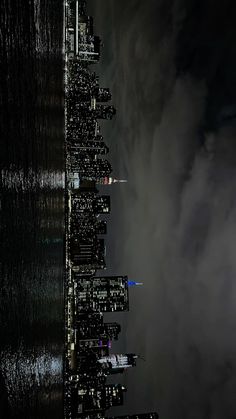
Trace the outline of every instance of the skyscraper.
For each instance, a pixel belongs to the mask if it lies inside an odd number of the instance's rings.
[[[121,373],[125,370],[136,365],[136,359],[139,357],[136,355],[131,353],[129,354],[112,354],[108,356],[101,357],[98,361],[99,364],[106,370],[111,374],[117,373]]]
[[[111,276],[109,277],[90,277],[92,278],[82,277],[78,278],[75,291],[77,308],[78,312],[104,312],[127,311],[129,307],[127,276]]]
[[[86,272],[91,269],[104,269],[106,265],[105,264],[105,245],[103,239],[95,239],[91,241],[78,242],[73,239],[70,244],[70,254],[71,262],[73,266],[73,269],[79,272]]]
[[[74,193],[71,199],[72,200],[71,207],[72,207],[71,214],[71,218],[76,217],[76,214],[80,214],[85,213],[86,215],[91,214],[97,215],[100,214],[108,214],[110,211],[110,196],[108,195],[100,195],[96,196],[96,192],[87,192],[86,194],[82,193],[77,193],[79,194]]]
[[[152,412],[150,413],[136,414],[130,415],[126,415],[113,417],[109,417],[106,419],[157,419],[159,418],[159,414],[158,416],[157,412]]]
[[[109,339],[113,339],[117,340],[118,338],[118,336],[121,330],[121,325],[115,322],[110,322],[112,323],[103,323],[102,328],[101,326],[101,331],[103,335],[108,337]]]
[[[92,385],[79,385],[79,384],[73,388],[72,387],[70,401],[72,414],[71,418],[78,418],[79,414],[89,414],[95,412],[101,412],[106,410],[113,406],[118,406],[122,405],[123,401],[123,395],[127,388],[119,384],[99,385],[90,386]]]

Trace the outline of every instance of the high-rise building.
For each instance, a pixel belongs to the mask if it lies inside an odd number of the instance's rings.
[[[78,213],[81,216],[83,213],[87,215],[90,214],[96,215],[101,214],[106,214],[110,213],[110,195],[98,195],[93,192],[88,192],[86,193],[77,193],[79,194],[74,193],[72,197],[72,203],[71,218],[75,218]]]
[[[110,196],[108,195],[97,195],[94,201],[93,207],[93,211],[97,214],[106,214],[110,213],[111,206],[110,201]]]
[[[76,0],[72,3],[67,3],[66,16],[66,22],[65,22],[67,30],[66,45],[67,52],[69,59],[76,57],[78,61],[85,62],[94,63],[98,61],[100,56],[100,50],[101,42],[99,36],[94,36],[93,29],[93,21],[92,17],[86,15],[81,5],[81,0]]]
[[[97,235],[105,235],[107,232],[107,221],[105,220],[100,220],[94,215],[87,216],[81,215],[79,214],[77,218],[75,215],[71,221],[71,227],[72,235],[76,235],[79,239],[83,241],[87,238],[89,242],[90,241],[95,239]]]
[[[70,256],[71,262],[73,266],[73,269],[81,273],[89,271],[92,269],[104,269],[106,265],[105,262],[105,248],[104,239],[94,239],[93,241],[89,242],[86,241],[82,242],[72,240],[70,244]]]
[[[71,217],[75,217],[78,214],[83,214],[87,215],[92,212],[93,212],[93,208],[94,202],[96,198],[97,193],[94,191],[88,192],[88,191],[85,193],[81,192],[73,194],[71,200]]]
[[[83,134],[77,133],[74,131],[68,133],[69,149],[71,148],[69,147],[85,145],[89,147],[90,146],[94,146],[95,148],[101,146],[101,144],[104,144],[104,140],[102,135],[99,134],[95,135],[93,133]],[[95,127],[92,124],[93,128]]]
[[[109,339],[113,339],[117,340],[118,338],[119,333],[121,332],[121,328],[120,324],[119,324],[115,322],[110,322],[112,323],[103,323],[103,325],[101,327],[101,332],[100,330],[101,335],[107,336]]]
[[[78,313],[76,320],[76,335],[77,339],[92,339],[107,340],[108,342],[114,339],[117,340],[121,329],[120,325],[116,322],[106,323],[103,322],[103,313]]]
[[[89,156],[83,157],[79,155],[72,155],[69,162],[70,171],[73,172],[78,172],[81,178],[83,179],[96,180],[104,177],[109,175],[112,171],[112,169],[111,165],[108,160],[104,159],[96,158],[92,158]]]
[[[87,155],[92,157],[93,158],[97,155],[104,155],[108,153],[109,149],[104,142],[92,141],[85,141],[81,142],[73,142],[70,146],[69,144],[68,148],[72,156],[75,157],[79,158],[80,155]]]
[[[74,109],[77,103],[86,102],[91,103],[91,99],[96,96],[99,97],[99,82],[98,77],[96,74],[89,71],[88,68],[84,68],[81,64],[81,62],[76,61],[76,66],[72,67],[69,63],[69,74],[70,82],[67,88],[66,93],[66,100],[67,106],[73,104]]]
[[[96,137],[98,132],[100,132],[100,128],[95,119],[94,118],[78,119],[78,116],[72,114],[68,119],[68,127],[66,131],[66,134],[67,140],[71,142],[76,141],[88,140],[91,138]]]
[[[119,179],[111,177],[106,176],[102,178],[101,178],[96,181],[97,184],[106,185],[111,185],[115,183],[127,183],[127,180],[125,179]]]
[[[100,364],[96,361],[101,357],[108,356],[111,345],[111,341],[107,339],[97,338],[98,339],[92,338],[78,338],[76,333],[76,340],[73,355],[74,355],[72,364],[71,369],[74,373],[81,375],[87,373],[90,375],[96,376],[102,374],[103,376],[108,375],[105,368],[102,368]]]
[[[94,353],[97,353],[108,354],[111,347],[111,342],[109,339],[105,338],[87,338],[85,339],[78,339],[77,342],[77,346],[78,354],[81,355],[84,351],[86,355],[87,355],[90,350]]]
[[[117,373],[121,373],[125,370],[131,367],[136,366],[136,361],[138,357],[137,355],[130,353],[132,354],[112,354],[107,356],[101,357],[97,362],[101,365],[103,369],[107,370],[111,374]]]
[[[106,102],[110,100],[111,100],[111,96],[110,89],[108,88],[102,88],[98,87],[94,90],[93,95],[99,103],[100,102]]]
[[[78,49],[76,52],[77,58],[81,61],[85,61],[91,63],[95,63],[100,59],[101,40],[99,36],[91,35],[80,35],[78,41]]]
[[[127,388],[119,384],[99,385],[90,386],[82,385],[78,385],[71,389],[70,405],[71,403],[72,418],[77,418],[80,414],[84,415],[85,414],[104,411],[109,408],[115,406],[119,406],[123,404],[123,395]]]
[[[111,94],[109,88],[100,88],[99,83],[97,77],[94,73],[85,74],[81,74],[81,71],[78,71],[76,75],[72,79],[70,84],[70,88],[67,93],[67,103],[73,103],[74,107],[79,103],[83,102],[87,102],[86,106],[92,103],[92,107],[95,108],[97,102],[107,102],[111,100]]]
[[[103,314],[101,313],[94,313],[82,314],[78,313],[76,321],[76,328],[77,334],[76,332],[77,339],[97,338],[101,337],[99,331],[103,324]]]
[[[115,110],[114,106],[110,106],[98,105],[94,111],[93,112],[94,116],[98,119],[102,119],[111,120],[116,113],[116,108]]]
[[[93,277],[89,278],[85,277],[80,277],[76,282],[75,287],[76,303],[78,312],[104,312],[127,311],[129,307],[127,276],[111,276],[109,277]]]
[[[107,234],[107,221],[105,220],[96,220],[94,221],[94,225],[95,233],[98,235],[103,235]]]
[[[126,392],[127,391],[125,387],[119,384],[110,384],[105,386],[105,390],[103,395],[104,399],[104,407],[107,409],[113,406],[119,406],[123,404],[123,398],[124,392]]]
[[[158,416],[157,412],[152,412],[150,413],[145,413],[129,415],[117,416],[109,417],[106,419],[157,419],[159,418],[159,414]]]

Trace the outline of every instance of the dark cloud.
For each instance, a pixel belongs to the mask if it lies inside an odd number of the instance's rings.
[[[234,419],[236,415],[236,401],[234,396],[236,384],[235,334],[236,264],[234,247],[236,238],[236,210],[235,201],[236,179],[236,125],[234,115],[235,104],[231,93],[227,98],[222,94],[229,91],[226,62],[230,69],[229,76],[233,92],[234,88],[231,66],[236,69],[231,47],[227,42],[232,39],[233,26],[226,27],[227,15],[231,23],[232,2],[226,2],[222,15],[217,2],[211,17],[212,2],[179,1],[119,2],[110,0],[105,7],[100,0],[91,5],[99,33],[103,33],[106,46],[101,70],[104,82],[111,87],[118,112],[115,123],[106,132],[111,145],[114,171],[128,176],[129,183],[117,188],[113,198],[112,250],[111,255],[115,269],[145,283],[143,289],[131,290],[131,309],[126,322],[126,348],[142,354],[146,360],[126,377],[128,388],[127,403],[123,411],[129,412],[159,409],[162,419]],[[206,60],[206,45],[202,46],[207,38],[207,50],[211,57]],[[210,66],[217,62],[217,72]],[[227,43],[228,52],[222,53]],[[219,43],[219,55],[215,52]],[[195,37],[191,28],[195,28]]]

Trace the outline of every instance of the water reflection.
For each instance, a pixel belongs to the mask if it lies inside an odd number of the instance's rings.
[[[39,168],[37,172],[31,168],[26,172],[24,169],[15,168],[11,164],[10,167],[1,170],[1,187],[9,190],[13,189],[16,191],[38,190],[42,189],[57,190],[64,189],[65,183],[65,173],[59,171],[50,171],[42,170]]]
[[[0,85],[0,281],[0,416],[4,418],[63,418],[62,394],[63,346],[64,337],[63,312],[63,247],[64,225],[64,160],[63,151],[64,129],[62,40],[63,26],[63,3],[59,1],[31,0],[3,0],[0,5],[0,24],[1,28],[0,47],[1,78]]]
[[[28,350],[21,344],[16,352],[9,348],[1,353],[1,368],[5,381],[5,386],[8,396],[8,409],[13,413],[13,417],[19,417],[19,416],[31,418],[34,417],[42,417],[42,409],[44,417],[48,417],[56,408],[55,404],[61,403],[61,390],[62,380],[61,376],[62,364],[62,355],[54,355],[43,347],[37,349],[37,354]],[[42,405],[37,410],[37,405]]]

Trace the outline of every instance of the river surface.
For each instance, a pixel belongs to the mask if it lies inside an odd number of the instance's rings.
[[[0,417],[5,419],[12,418],[32,419],[37,418],[63,418],[63,347],[64,343],[63,298],[63,249],[64,227],[64,157],[63,153],[64,127],[63,70],[62,44],[63,28],[63,2],[59,0],[2,0],[0,4],[0,196]]]

